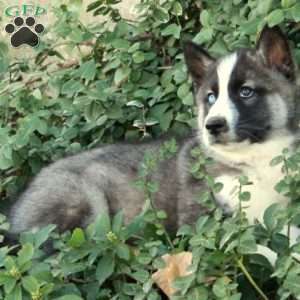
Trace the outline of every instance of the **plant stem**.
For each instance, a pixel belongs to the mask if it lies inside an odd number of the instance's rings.
[[[248,280],[249,282],[261,297],[265,300],[269,300],[268,298],[264,293],[258,286],[246,268],[241,259],[236,259],[237,264],[238,266],[244,274]]]
[[[159,219],[160,224],[162,227],[162,229],[164,233],[164,235],[169,245],[172,250],[174,249],[174,246],[168,232],[167,231],[164,224]],[[149,195],[148,196],[150,200],[151,209],[155,212],[155,216],[157,214],[157,210],[153,201],[152,196],[151,194]]]
[[[242,227],[242,202],[240,198],[240,196],[242,192],[242,186],[240,183],[239,186],[238,196],[239,202],[239,208],[238,206],[239,211],[238,222],[239,220],[238,229],[238,247],[240,248],[241,241]]]
[[[164,232],[165,236],[166,239],[171,249],[174,250],[174,246],[170,237],[164,225],[162,225],[163,227]]]

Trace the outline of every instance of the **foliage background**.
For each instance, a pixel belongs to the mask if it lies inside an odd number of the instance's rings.
[[[76,0],[53,6],[52,11],[56,20],[43,37],[40,47],[28,58],[13,58],[9,57],[10,47],[6,41],[0,41],[0,204],[3,208],[34,174],[45,164],[70,154],[102,144],[122,140],[141,139],[149,135],[156,137],[166,132],[185,133],[195,126],[196,110],[194,105],[190,82],[186,74],[181,47],[182,40],[191,39],[202,45],[214,55],[219,56],[239,47],[246,47],[254,44],[258,33],[267,22],[269,26],[280,25],[286,31],[294,48],[296,60],[300,62],[299,34],[300,4],[295,0],[247,0],[226,0],[221,2],[213,0],[142,0],[137,7],[137,20],[122,19],[115,5],[118,0],[94,1],[90,7],[90,24],[83,24],[79,18],[83,2]],[[104,253],[91,253],[79,247],[83,244],[83,232],[75,233],[75,245],[68,241],[60,246],[75,248],[58,259],[66,269],[59,268],[56,260],[41,265],[28,265],[28,261],[35,255],[40,242],[27,239],[19,258],[5,258],[5,250],[0,256],[0,264],[6,268],[0,279],[0,283],[4,284],[4,294],[13,294],[4,299],[17,299],[22,291],[25,296],[42,290],[46,298],[53,292],[58,297],[69,294],[75,294],[86,299],[130,299],[137,295],[134,299],[156,299],[160,297],[150,283],[149,278],[155,259],[169,249],[157,236],[139,245],[139,251],[147,257],[143,262],[137,260],[126,242],[130,234],[116,238],[121,249],[117,251],[119,266],[114,258],[106,262]],[[206,273],[212,272],[215,279],[210,284],[196,277],[201,287],[195,285],[195,278],[183,282],[182,293],[190,293],[190,299],[240,299],[240,289],[246,290],[242,299],[254,299],[253,289],[248,290],[245,277],[240,276],[233,258],[233,252],[227,257],[216,251],[213,263],[222,262],[223,270],[203,267]],[[299,276],[299,268],[295,267],[288,256],[271,281],[261,279],[270,277],[270,269],[256,267],[261,273],[260,282],[273,297],[280,285],[279,294],[282,300],[288,298],[291,293],[300,295]],[[96,287],[114,273],[103,275],[99,269],[115,270],[117,265],[118,269],[115,282],[98,295]],[[194,232],[184,233],[174,246],[178,250],[189,246],[199,248],[202,242],[188,243]],[[218,213],[204,229],[213,228],[211,234],[217,236],[222,227]],[[35,272],[37,268],[45,268],[48,277],[41,283]],[[105,227],[104,232],[112,232],[118,236],[118,230],[112,230],[108,221],[101,220],[99,228]],[[77,49],[80,56],[75,58],[60,50],[62,45],[68,49]],[[248,231],[244,226],[245,240],[253,242],[254,236],[252,231]],[[59,282],[67,292],[59,294],[52,284]],[[89,279],[94,285],[94,294],[88,294]],[[132,267],[137,272],[147,269],[147,273],[132,276]],[[92,14],[106,16],[100,23]],[[104,249],[117,249],[113,241]],[[88,239],[92,243],[95,233],[88,233]],[[158,222],[157,218],[150,219],[149,223]],[[275,226],[271,231],[275,233],[280,230]],[[131,280],[126,282],[129,271]],[[70,264],[76,266],[69,270]],[[21,279],[24,272],[26,279]]]

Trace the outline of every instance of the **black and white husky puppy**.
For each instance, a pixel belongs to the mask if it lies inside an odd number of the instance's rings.
[[[200,145],[205,153],[214,159],[215,164],[206,170],[224,185],[222,191],[215,195],[217,202],[227,211],[233,212],[238,206],[237,197],[231,193],[238,183],[237,177],[242,174],[246,175],[253,184],[247,188],[251,193],[251,199],[245,211],[250,221],[261,220],[264,210],[273,203],[280,203],[284,206],[288,204],[288,200],[274,190],[274,186],[283,176],[280,167],[269,167],[271,159],[281,153],[282,148],[294,148],[298,138],[298,121],[295,77],[295,67],[287,40],[278,28],[265,28],[261,33],[256,49],[242,49],[220,59],[216,60],[192,42],[185,43],[184,53],[187,66],[193,80],[198,110],[198,119],[199,133],[197,138],[188,138],[178,141],[179,149],[177,156],[162,163],[153,175],[153,179],[161,184],[155,199],[156,205],[168,213],[167,227],[175,228],[186,222],[190,223],[196,220],[199,215],[206,212],[194,200],[205,184],[194,179],[189,172],[190,164],[190,151],[196,145]],[[113,214],[122,208],[127,222],[140,212],[144,204],[144,196],[131,183],[136,179],[138,167],[143,158],[145,151],[158,151],[163,141],[154,141],[149,143],[135,144],[120,144],[102,147],[60,160],[43,169],[35,178],[20,197],[12,209],[10,219],[12,233],[18,233],[51,223],[56,224],[61,231],[87,225],[99,214],[106,212]],[[294,243],[297,233],[295,228],[291,234]]]

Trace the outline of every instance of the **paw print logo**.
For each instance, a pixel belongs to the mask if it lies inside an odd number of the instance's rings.
[[[11,45],[16,48],[22,45],[28,45],[32,47],[34,47],[38,46],[40,39],[39,34],[41,34],[45,29],[43,25],[41,24],[36,24],[35,18],[31,17],[27,17],[25,21],[22,17],[16,17],[14,20],[13,24],[9,23],[11,24],[6,25],[5,30],[5,31],[11,35]]]

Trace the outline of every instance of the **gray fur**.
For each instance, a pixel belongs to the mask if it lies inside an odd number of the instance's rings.
[[[11,217],[12,232],[17,233],[32,228],[39,227],[51,223],[56,224],[61,231],[87,225],[98,215],[104,212],[114,214],[122,209],[125,215],[125,221],[127,222],[140,212],[143,207],[145,199],[143,193],[136,188],[133,184],[136,179],[139,165],[142,161],[146,151],[153,151],[157,153],[164,140],[154,142],[131,145],[127,144],[119,144],[104,147],[62,159],[43,169],[21,196],[12,210]],[[185,160],[180,157],[186,157],[191,149],[197,142],[192,139],[178,141],[180,150],[177,157],[172,158],[161,163],[157,172],[152,175],[152,179],[160,184],[160,189],[155,198],[157,207],[166,211],[169,216],[167,223],[167,227],[172,230],[176,229],[178,219],[194,221],[200,212],[200,207],[195,211],[196,203],[190,199],[191,207],[178,213],[178,204],[181,210],[185,203],[179,204],[179,199],[189,202],[189,198],[196,196],[191,194],[191,183],[187,183],[190,179],[181,174],[182,166],[178,163]],[[188,172],[185,166],[183,172]]]

